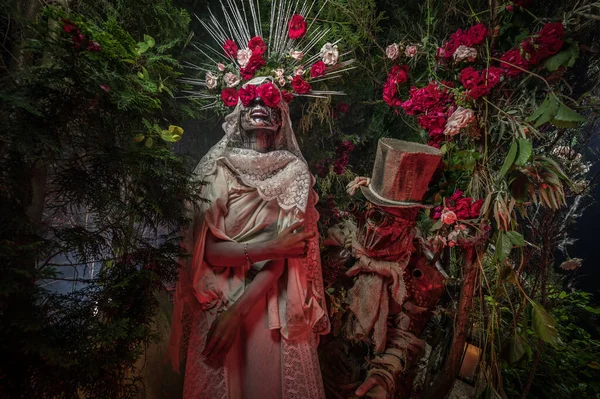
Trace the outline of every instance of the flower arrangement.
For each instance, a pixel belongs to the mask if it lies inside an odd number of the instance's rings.
[[[337,42],[324,44],[316,54],[311,54],[326,34],[315,22],[318,12],[307,22],[306,17],[311,14],[312,5],[305,1],[295,10],[290,1],[284,1],[272,6],[271,11],[272,26],[268,37],[263,36],[260,27],[260,17],[257,4],[250,0],[249,5],[254,22],[242,20],[235,9],[222,8],[226,21],[236,21],[232,31],[223,28],[213,16],[209,24],[201,20],[202,25],[211,35],[217,44],[215,48],[204,45],[195,46],[211,62],[192,66],[204,75],[204,79],[184,79],[185,84],[200,86],[201,91],[185,91],[191,98],[211,100],[204,108],[221,107],[234,107],[240,100],[245,104],[252,100],[251,96],[259,96],[269,105],[276,106],[281,98],[288,103],[296,96],[321,97],[344,93],[325,90],[316,90],[313,86],[319,82],[340,77],[342,73],[350,69],[353,60],[340,61],[340,53]],[[272,76],[275,83],[249,88],[244,84],[256,76]],[[250,31],[254,31],[255,36],[249,37]],[[237,8],[242,9],[243,4],[236,4]],[[232,37],[226,36],[226,31],[231,32]]]

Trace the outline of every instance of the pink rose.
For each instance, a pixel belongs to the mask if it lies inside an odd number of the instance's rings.
[[[410,58],[415,57],[418,51],[417,46],[413,45],[409,46],[407,46],[405,50],[405,55]]]
[[[448,224],[449,225],[454,224],[457,220],[458,219],[456,214],[452,211],[446,209],[442,212],[441,217],[441,219],[444,224]]]
[[[241,68],[245,68],[248,64],[252,55],[252,50],[248,49],[242,49],[237,51],[237,61]]]
[[[471,62],[475,61],[475,60],[477,56],[477,52],[474,48],[465,46],[464,45],[460,45],[456,50],[453,55],[453,58],[456,63],[461,62],[461,61],[466,59]]]
[[[444,135],[453,136],[459,133],[462,128],[466,127],[472,123],[475,119],[475,115],[472,109],[458,107],[447,120],[444,132]]]
[[[399,48],[398,44],[394,43],[392,44],[387,46],[386,49],[386,55],[389,59],[393,60],[397,58],[399,54]]]

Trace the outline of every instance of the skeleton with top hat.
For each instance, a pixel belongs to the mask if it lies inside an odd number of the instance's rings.
[[[435,262],[427,244],[420,236],[415,224],[420,211],[428,206],[422,200],[442,156],[438,149],[425,145],[388,138],[379,140],[372,178],[358,177],[348,185],[348,194],[353,195],[360,189],[367,203],[353,208],[357,223],[331,229],[329,244],[334,244],[322,255],[327,268],[333,263],[351,265],[339,281],[345,296],[344,304],[336,304],[344,308],[342,319],[332,321],[340,327],[335,338],[323,345],[320,354],[326,388],[331,396],[338,397],[354,396],[377,398],[405,397],[411,393],[411,374],[424,349],[423,331],[445,290],[447,275]],[[336,366],[341,360],[345,367]]]

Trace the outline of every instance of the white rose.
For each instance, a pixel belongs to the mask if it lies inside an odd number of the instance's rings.
[[[235,74],[230,72],[227,72],[223,77],[224,80],[228,88],[229,87],[233,87],[237,86],[240,82],[241,81],[239,77]]]
[[[217,63],[217,66],[220,72],[221,70],[221,72],[225,71],[225,65],[221,63]]]
[[[337,62],[339,57],[339,53],[337,45],[333,45],[332,43],[326,43],[321,49],[321,55],[323,62],[327,65],[335,65]]]
[[[285,76],[284,77],[285,70],[282,68],[280,68],[273,71],[275,74],[276,79],[279,85],[279,86],[283,87],[286,83]]]
[[[297,61],[301,61],[304,55],[302,51],[292,50],[290,50],[290,55],[293,59]]]
[[[208,72],[207,71],[205,81],[206,79],[206,87],[209,89],[213,89],[217,86],[218,78],[218,77],[210,72]]]
[[[252,50],[248,49],[242,49],[237,51],[237,61],[241,68],[245,68],[247,65],[252,55]]]
[[[460,62],[463,60],[467,59],[472,62],[473,61],[477,58],[477,52],[474,48],[468,47],[464,45],[460,45],[455,51],[453,55],[453,58],[455,62]]]
[[[459,133],[461,128],[466,127],[472,123],[475,118],[475,115],[472,109],[458,107],[452,114],[448,119],[445,127],[444,134],[449,136],[453,136]]]
[[[399,54],[399,45],[395,43],[392,44],[387,46],[386,49],[386,55],[389,59],[393,60],[397,58]]]
[[[304,73],[304,67],[302,66],[297,66],[295,67],[294,68],[294,76],[302,76]]]
[[[405,55],[410,58],[414,57],[417,53],[418,51],[417,46],[413,45],[409,46],[407,46],[405,50]]]

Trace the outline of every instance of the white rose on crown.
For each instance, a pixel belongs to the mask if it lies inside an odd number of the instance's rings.
[[[218,78],[217,76],[210,72],[208,72],[207,71],[205,81],[206,79],[206,87],[209,89],[213,89],[217,86]]]
[[[326,43],[321,49],[321,53],[322,61],[327,65],[334,65],[338,62],[339,54],[337,45],[330,43]]]
[[[223,79],[227,86],[228,87],[234,87],[238,85],[240,83],[241,79],[236,74],[229,72],[228,72],[224,74]]]
[[[237,51],[237,61],[241,68],[245,68],[247,65],[252,55],[252,50],[248,49],[242,49]]]

